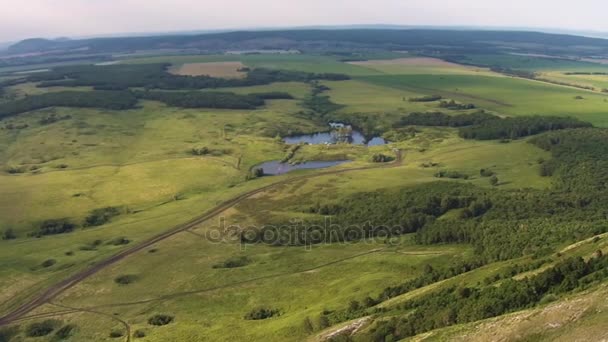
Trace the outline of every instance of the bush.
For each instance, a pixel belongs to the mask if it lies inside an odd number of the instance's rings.
[[[44,320],[46,321],[33,323],[28,326],[26,330],[26,335],[29,337],[40,337],[49,335],[58,325],[59,322],[55,320]]]
[[[62,219],[54,219],[43,221],[40,226],[38,232],[31,233],[30,235],[36,237],[40,237],[48,235],[52,235],[68,233],[73,231],[76,227],[76,225],[70,222],[66,217]]]
[[[124,335],[123,331],[119,330],[114,330],[110,332],[109,337],[112,338],[119,338],[124,336]]]
[[[41,265],[43,268],[47,268],[52,266],[56,264],[58,262],[54,259],[48,259],[41,263]]]
[[[252,310],[248,313],[246,314],[244,318],[248,320],[262,320],[267,319],[279,314],[281,312],[277,309],[274,309],[262,307],[260,307]]]
[[[480,169],[480,176],[483,177],[490,177],[495,175],[495,174],[492,170],[488,169]]]
[[[0,342],[7,342],[11,341],[11,339],[19,333],[19,327],[17,326],[14,326],[10,327],[0,328]]]
[[[372,157],[372,162],[377,163],[383,163],[393,161],[395,158],[391,156],[386,155],[379,153],[378,154],[374,154]]]
[[[26,172],[26,168],[25,167],[13,166],[8,166],[6,170],[7,173],[12,174],[20,174]]]
[[[236,268],[245,266],[253,262],[252,261],[252,260],[246,256],[241,256],[237,257],[232,257],[221,263],[216,264],[211,267],[215,268]]]
[[[144,331],[140,329],[135,331],[133,336],[136,338],[142,338],[146,336],[146,335],[145,331]]]
[[[446,170],[439,170],[435,175],[435,177],[440,178],[462,179],[466,179],[465,180],[469,178],[469,176],[458,171]]]
[[[55,336],[55,339],[62,340],[68,339],[72,334],[76,327],[76,325],[70,324],[64,326],[58,330],[57,331],[54,336]]]
[[[105,224],[111,220],[112,218],[121,214],[121,207],[104,207],[106,208],[101,208],[93,210],[89,214],[85,219],[84,226],[100,226]]]
[[[442,99],[443,97],[439,95],[429,95],[425,96],[409,98],[408,101],[411,102],[432,102],[437,101]]]
[[[174,321],[174,317],[169,315],[163,314],[156,314],[148,319],[148,323],[151,325],[158,326],[162,326],[167,325],[173,322]]]
[[[247,176],[248,181],[249,180],[259,178],[264,176],[264,172],[263,168],[255,168],[251,170]]]
[[[115,283],[122,285],[127,285],[132,283],[136,281],[139,277],[136,275],[123,275],[119,276],[114,279]]]
[[[131,241],[124,237],[119,237],[112,240],[107,243],[108,245],[112,245],[117,246],[129,244]]]
[[[12,240],[17,238],[17,237],[13,229],[12,228],[8,228],[10,229],[5,230],[2,236],[2,240]]]
[[[210,153],[211,152],[209,148],[205,147],[202,147],[198,148],[192,148],[191,153],[192,154],[198,156],[206,155]]]

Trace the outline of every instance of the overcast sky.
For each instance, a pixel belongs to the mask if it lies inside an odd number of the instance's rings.
[[[470,26],[529,27],[603,31],[608,33],[608,1],[604,0],[430,0],[0,0],[0,42],[35,37],[84,36],[109,34],[238,28],[322,25],[374,24]]]

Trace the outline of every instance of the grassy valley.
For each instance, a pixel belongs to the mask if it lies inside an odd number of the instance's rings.
[[[0,112],[0,341],[117,340],[304,341],[488,340],[500,335],[503,341],[597,339],[603,332],[607,258],[606,188],[608,94],[601,90],[606,65],[574,58],[507,54],[496,50],[465,54],[429,53],[429,47],[408,51],[376,47],[355,52],[310,49],[304,53],[178,54],[123,55],[108,66],[76,62],[26,74],[2,68]],[[270,160],[297,170],[274,175],[259,165]],[[305,167],[319,161],[344,162],[322,169]],[[312,143],[287,144],[284,139],[296,137]],[[566,48],[551,44],[554,54]]]

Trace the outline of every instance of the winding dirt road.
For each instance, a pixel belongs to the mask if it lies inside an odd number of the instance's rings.
[[[250,191],[244,193],[221,203],[207,212],[200,216],[195,218],[190,221],[176,226],[135,246],[126,249],[106,259],[55,284],[6,315],[0,318],[0,326],[11,324],[43,305],[50,302],[61,294],[84,280],[90,276],[132,255],[150,247],[157,243],[187,230],[195,227],[211,219],[244,200],[258,194],[283,185],[293,182],[322,176],[331,175],[364,170],[396,167],[401,165],[403,160],[402,151],[396,150],[396,159],[393,163],[376,166],[368,166],[355,168],[334,170],[290,178]]]

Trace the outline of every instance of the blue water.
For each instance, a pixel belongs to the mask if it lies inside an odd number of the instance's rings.
[[[286,173],[292,171],[302,169],[317,169],[326,168],[338,165],[349,162],[351,160],[327,161],[311,161],[303,163],[293,165],[288,163],[282,163],[276,160],[263,163],[255,166],[254,169],[261,168],[263,169],[265,175],[278,175]]]
[[[327,132],[322,132],[310,134],[297,135],[283,138],[285,143],[290,144],[306,143],[315,145],[318,144],[327,144],[346,143],[358,145],[376,146],[387,144],[387,141],[381,137],[373,137],[371,140],[367,141],[362,133],[356,130],[352,130],[352,134],[347,137],[338,135],[335,131]],[[338,123],[329,123],[331,128],[337,128],[344,127],[344,124]]]

